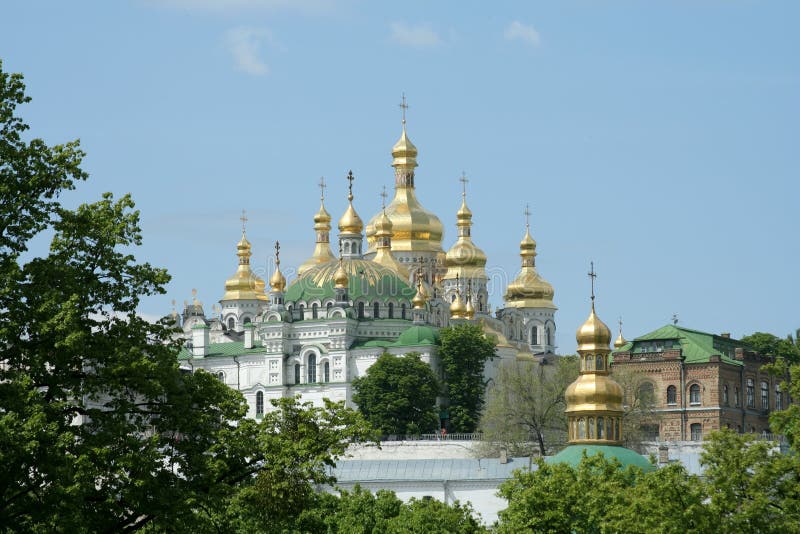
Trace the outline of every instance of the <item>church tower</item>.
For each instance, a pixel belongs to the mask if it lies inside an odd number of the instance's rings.
[[[442,246],[444,227],[439,218],[422,206],[416,196],[415,181],[415,169],[418,165],[417,160],[418,151],[407,135],[405,113],[407,107],[404,96],[400,105],[402,110],[402,130],[400,138],[394,146],[392,151],[395,180],[395,196],[382,212],[375,215],[369,222],[366,228],[366,236],[368,247],[365,257],[370,260],[377,254],[378,240],[376,224],[384,213],[392,223],[393,233],[391,248],[394,257],[403,265],[411,265],[424,264],[424,280],[433,285],[436,275],[443,272],[444,253]]]
[[[270,310],[282,311],[284,308],[284,300],[286,284],[286,279],[280,269],[280,245],[278,241],[275,242],[275,270],[269,280],[270,288]]]
[[[410,280],[410,275],[408,269],[399,262],[393,255],[391,250],[393,233],[393,225],[391,221],[387,216],[385,212],[385,202],[386,194],[385,187],[382,196],[384,200],[383,207],[383,211],[375,223],[376,253],[372,260],[377,263],[391,269],[406,280]]]
[[[557,307],[553,304],[554,288],[537,271],[535,263],[537,243],[531,236],[529,222],[530,210],[526,207],[525,212],[525,234],[520,244],[521,269],[513,281],[508,285],[504,297],[506,307],[498,311],[498,318],[502,320],[509,338],[516,342],[526,343],[533,354],[554,353],[556,348],[555,339],[556,328],[554,318]]]
[[[324,207],[324,192],[326,185],[323,177],[319,183],[321,193],[319,210],[314,216],[314,228],[316,236],[316,241],[315,248],[311,257],[298,267],[297,274],[301,276],[312,267],[337,260],[331,251],[330,244],[331,216]]]
[[[235,274],[225,282],[225,292],[223,298],[219,301],[222,307],[221,318],[223,325],[230,331],[243,331],[244,325],[253,322],[263,306],[267,304],[268,299],[265,293],[266,283],[252,271],[250,266],[251,250],[251,245],[246,236],[246,216],[243,210],[242,218],[242,238],[237,244],[238,267]]]
[[[362,220],[355,210],[352,202],[354,198],[352,191],[352,183],[354,179],[352,171],[349,171],[347,178],[349,182],[348,189],[348,206],[345,212],[340,219],[338,224],[341,255],[344,259],[360,259],[363,253],[362,248],[363,238],[362,233],[364,225]]]

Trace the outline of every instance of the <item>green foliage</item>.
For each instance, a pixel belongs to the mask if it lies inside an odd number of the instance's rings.
[[[413,499],[402,507],[399,514],[387,523],[386,534],[468,534],[488,532],[476,519],[470,506],[461,504],[457,501],[451,506],[434,499]]]
[[[795,400],[800,398],[800,364],[789,364],[784,360],[779,360],[768,367],[770,371],[778,376],[788,377],[789,381],[785,381],[780,385],[784,394],[795,401],[787,406],[784,401],[784,409],[780,411],[774,411],[770,416],[770,424],[775,431],[784,435],[796,452],[800,443],[800,406]]]
[[[740,340],[760,354],[777,358],[781,358],[791,363],[800,363],[800,346],[793,340],[791,335],[784,339],[768,333],[757,332],[751,335],[745,336]]]
[[[542,456],[555,445],[566,441],[567,424],[564,395],[567,386],[578,377],[578,359],[573,356],[557,357],[551,362],[544,364],[533,361],[516,361],[507,363],[500,367],[498,374],[488,392],[486,406],[481,418],[480,429],[484,435],[485,453],[496,453],[496,447],[505,448],[512,456],[528,456],[537,452]]]
[[[384,435],[401,435],[434,432],[438,426],[438,417],[435,410],[436,398],[439,392],[438,381],[430,365],[422,361],[418,353],[410,353],[403,356],[395,356],[384,352],[367,371],[365,376],[357,378],[353,381],[353,400],[370,423]]]
[[[439,352],[449,405],[450,430],[456,432],[474,432],[478,426],[484,403],[485,386],[483,378],[485,362],[495,356],[495,343],[484,335],[479,325],[465,323],[445,328],[440,331],[440,348]]]

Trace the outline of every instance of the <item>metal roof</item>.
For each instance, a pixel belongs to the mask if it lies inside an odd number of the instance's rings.
[[[509,458],[506,464],[501,464],[499,458],[477,459],[437,459],[393,460],[340,460],[335,467],[330,472],[341,482],[395,481],[406,480],[503,480],[511,478],[513,470],[530,467],[530,460],[526,457]]]

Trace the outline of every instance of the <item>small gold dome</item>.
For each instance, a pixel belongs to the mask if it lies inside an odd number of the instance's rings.
[[[626,345],[628,342],[623,336],[621,331],[620,330],[618,337],[615,339],[614,344],[614,349],[618,349]]]
[[[556,308],[553,304],[554,291],[552,285],[542,278],[535,267],[536,243],[531,236],[529,228],[527,225],[525,235],[520,243],[520,255],[522,259],[522,266],[521,270],[514,280],[507,287],[504,297],[509,307],[543,307]]]
[[[455,300],[451,304],[449,309],[450,309],[451,318],[456,319],[460,318],[464,318],[466,311],[466,307],[463,301],[459,292],[457,291]]]
[[[252,271],[250,267],[251,245],[243,233],[241,240],[237,244],[237,255],[239,258],[238,267],[236,273],[225,282],[225,293],[222,299],[223,301],[232,300],[259,300],[266,301],[268,299],[264,292],[266,286],[265,282]]]
[[[464,316],[467,319],[473,319],[475,315],[475,311],[474,307],[470,298],[469,297],[466,301]]]
[[[358,214],[357,214],[352,205],[352,201],[350,201],[347,209],[339,221],[338,226],[340,232],[345,233],[359,234],[362,232],[364,225],[362,220]]]
[[[608,351],[611,339],[611,333],[609,327],[599,319],[594,310],[594,305],[593,305],[589,316],[585,323],[577,330],[576,337],[578,345],[578,351],[584,351],[603,350]]]
[[[277,292],[281,292],[285,290],[286,284],[286,280],[285,276],[281,272],[279,266],[276,266],[275,272],[274,272],[269,281],[272,291]]]
[[[457,218],[458,238],[456,242],[446,253],[445,260],[447,271],[444,278],[451,280],[457,277],[466,279],[481,278],[486,279],[485,266],[487,262],[487,256],[471,239],[472,213],[466,204],[465,195],[462,193],[462,203],[460,208],[457,212]]]
[[[321,201],[320,207],[319,211],[315,214],[313,219],[315,224],[315,228],[321,224],[330,223],[332,219],[331,215],[327,211],[324,206],[324,201]]]
[[[348,288],[349,278],[348,273],[343,267],[341,258],[340,258],[338,267],[334,274],[333,278],[334,282],[334,287],[338,289]]]
[[[392,150],[393,161],[392,165],[396,167],[400,166],[413,168],[418,166],[416,159],[418,152],[416,147],[409,139],[406,132],[405,121],[403,121],[402,133],[400,138],[394,146]]]
[[[428,297],[424,288],[421,282],[418,282],[417,287],[417,291],[415,295],[412,300],[412,305],[414,309],[424,309],[426,302],[427,304]]]
[[[392,237],[392,232],[393,224],[386,214],[385,209],[384,209],[378,219],[375,223],[375,237]]]
[[[565,392],[565,399],[567,406],[567,412],[623,412],[623,389],[619,384],[605,374],[586,373],[581,375],[572,383],[568,386]]]

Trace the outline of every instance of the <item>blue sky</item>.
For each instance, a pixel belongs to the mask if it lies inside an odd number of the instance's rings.
[[[575,350],[574,332],[589,312],[588,263],[593,259],[597,270],[597,312],[615,330],[619,315],[630,338],[666,324],[675,312],[684,326],[739,336],[759,330],[784,335],[800,327],[798,267],[798,126],[800,119],[799,5],[795,2],[715,1],[632,2],[612,1],[518,2],[371,2],[355,0],[157,0],[62,2],[5,2],[0,13],[0,54],[6,71],[23,72],[33,102],[20,110],[34,133],[52,144],[80,137],[92,179],[64,198],[69,205],[96,200],[103,191],[132,194],[142,215],[144,243],[137,257],[168,269],[173,276],[167,296],[145,300],[140,312],[153,316],[170,312],[172,298],[182,303],[195,287],[207,310],[222,296],[224,280],[235,272],[240,210],[247,209],[255,268],[266,271],[274,240],[280,239],[286,274],[311,253],[320,175],[329,183],[326,205],[336,221],[346,206],[346,172],[354,170],[355,207],[365,220],[378,211],[382,186],[393,187],[390,150],[400,133],[400,93],[408,96],[408,133],[419,149],[418,192],[424,205],[438,214],[446,225],[445,248],[453,244],[462,170],[469,177],[468,202],[474,214],[473,240],[486,251],[496,284],[490,301],[498,306],[506,280],[517,272],[525,203],[530,203],[540,273],[555,286],[559,345],[563,353]]]

